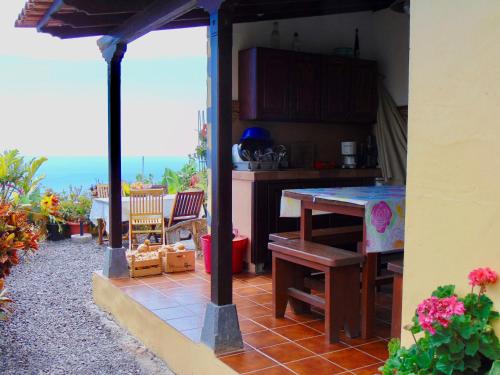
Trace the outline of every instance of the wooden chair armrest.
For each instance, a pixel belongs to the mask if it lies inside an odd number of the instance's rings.
[[[195,223],[204,219],[200,219],[196,218],[198,219],[192,219],[183,221],[169,227],[167,227],[165,228],[165,232],[168,233],[174,232],[181,229],[185,229],[192,228]]]
[[[165,243],[172,243],[177,242],[181,240],[180,236],[181,230],[188,230],[191,234],[197,251],[200,252],[201,248],[200,236],[207,232],[207,226],[206,219],[202,218],[197,218],[184,221],[176,224],[170,227],[165,228]]]

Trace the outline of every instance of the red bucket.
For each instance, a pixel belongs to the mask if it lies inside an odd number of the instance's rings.
[[[248,238],[244,236],[236,236],[232,242],[232,270],[233,274],[242,272],[243,268],[243,259],[248,243]],[[208,234],[201,237],[201,242],[203,254],[204,259],[205,269],[207,273],[211,273],[211,235]]]
[[[67,222],[67,223],[69,226],[71,235],[80,234],[80,223],[78,222]],[[88,223],[85,223],[83,226],[83,232],[85,233],[89,233],[89,227]]]

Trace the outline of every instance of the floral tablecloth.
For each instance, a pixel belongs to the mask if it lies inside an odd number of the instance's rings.
[[[366,252],[381,252],[402,249],[404,248],[405,202],[405,186],[365,186],[363,187],[352,187],[286,190],[298,194],[302,194],[322,199],[349,203],[365,207],[366,247]],[[281,202],[281,217],[300,217],[301,212],[299,200],[283,196]],[[313,211],[313,214],[324,214],[327,212]]]

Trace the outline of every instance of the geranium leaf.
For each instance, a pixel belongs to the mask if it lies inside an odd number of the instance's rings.
[[[445,331],[441,329],[439,329],[435,334],[430,337],[430,340],[433,345],[438,346],[449,343],[451,341],[451,337],[450,333]]]
[[[465,353],[469,356],[473,356],[477,353],[479,346],[479,338],[477,335],[473,335],[467,342],[467,344],[465,347]]]
[[[434,296],[440,298],[450,297],[454,295],[455,293],[455,286],[453,285],[445,285],[437,288],[432,294]]]
[[[473,370],[475,374],[477,372],[481,365],[481,361],[478,356],[471,357],[467,357],[467,355],[464,359],[464,365],[465,363],[464,370],[469,369]]]
[[[453,340],[452,339],[448,345],[448,346],[451,353],[459,353],[463,350],[465,346],[463,342],[461,340],[457,339]]]
[[[438,360],[436,364],[436,369],[441,372],[445,374],[450,375],[453,373],[453,367],[447,355],[441,355]]]
[[[497,339],[495,343],[489,344],[484,344],[482,341],[479,345],[479,352],[491,360],[496,360],[500,359],[500,346]]]
[[[500,316],[499,312],[495,311],[491,311],[489,319],[491,320],[489,321],[493,321],[499,318]]]
[[[388,351],[390,356],[394,355],[400,349],[401,345],[400,340],[395,338],[393,339],[391,339],[388,344]]]
[[[428,352],[424,352],[424,351],[418,354],[416,358],[416,362],[420,369],[427,369],[431,366],[432,362],[432,357]]]
[[[490,375],[496,375],[500,374],[500,360],[495,360],[493,364],[489,373],[487,374]]]
[[[483,319],[488,319],[491,312],[493,306],[493,302],[487,297],[483,295],[480,299],[478,304],[476,305],[477,307],[476,313],[478,318]]]

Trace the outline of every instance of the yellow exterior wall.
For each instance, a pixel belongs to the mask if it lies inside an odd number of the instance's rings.
[[[411,3],[410,55],[409,139],[405,258],[403,324],[409,322],[416,306],[439,284],[456,283],[461,293],[468,292],[467,275],[472,268],[488,265],[500,273],[500,0],[418,0]],[[500,284],[490,290],[496,309],[500,309]],[[403,335],[404,343],[410,343],[409,335]],[[495,330],[500,334],[498,323]]]

